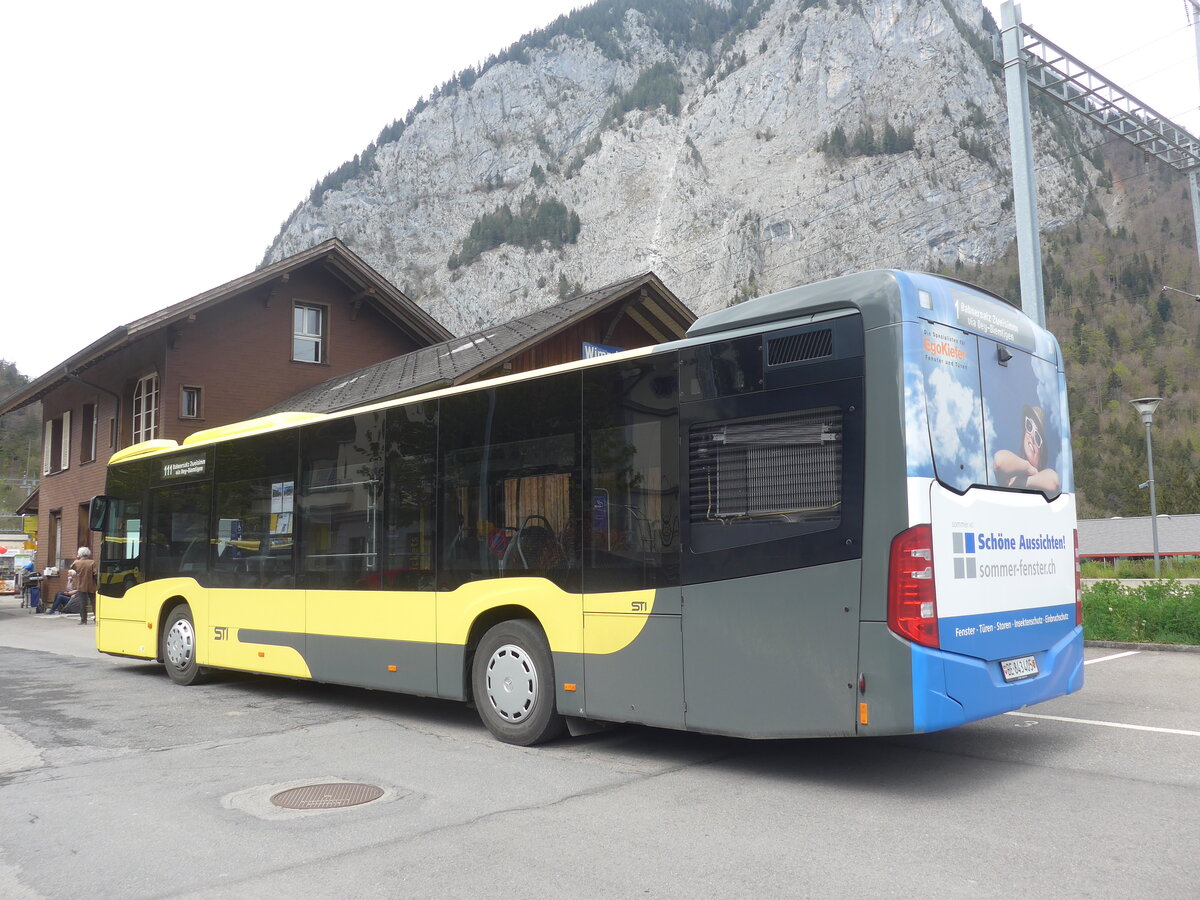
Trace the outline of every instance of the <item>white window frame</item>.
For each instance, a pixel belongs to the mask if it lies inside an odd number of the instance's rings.
[[[200,386],[184,385],[180,387],[180,396],[179,417],[182,419],[200,419],[203,415],[203,409],[202,405],[203,397],[203,391]],[[191,413],[187,411],[188,403],[187,399],[190,395],[194,397],[194,409]]]
[[[132,417],[132,444],[156,438],[157,432],[157,414],[159,387],[157,373],[151,373],[137,380],[133,394]]]
[[[43,475],[49,475],[68,469],[70,465],[70,423],[71,415],[70,411],[64,411],[62,415],[56,418],[44,421],[43,442],[43,460],[42,471]],[[56,454],[53,444],[53,437],[56,430],[60,432],[60,444]]]
[[[51,524],[53,531],[53,555],[48,564],[53,567],[60,567],[62,558],[62,515],[61,510],[56,510],[51,512]]]
[[[54,420],[45,420],[44,425],[43,448],[43,467],[42,471],[43,475],[49,475],[53,471],[52,462],[52,440]]]
[[[60,471],[69,469],[70,465],[70,458],[71,412],[68,410],[62,414],[62,437],[60,449]]]
[[[292,361],[314,364],[324,364],[327,360],[328,322],[328,309],[324,306],[315,304],[295,302],[293,306]],[[306,322],[296,323],[297,313],[302,311],[307,312],[316,312],[319,317],[319,326],[316,332],[308,331]],[[299,340],[316,346],[316,359],[305,359],[297,357],[296,346]]]

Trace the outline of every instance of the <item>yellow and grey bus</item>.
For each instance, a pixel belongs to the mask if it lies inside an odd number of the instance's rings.
[[[104,533],[97,647],[106,654],[160,660],[173,680],[188,686],[223,668],[473,702],[486,726],[503,741],[528,745],[605,721],[760,738],[914,733],[946,728],[1072,692],[1082,686],[1082,642],[1069,433],[1061,353],[1054,338],[1001,298],[953,279],[891,270],[862,273],[777,293],[699,318],[681,341],[379,403],[335,414],[286,413],[128,448],[111,459],[105,495],[92,501],[93,526]]]

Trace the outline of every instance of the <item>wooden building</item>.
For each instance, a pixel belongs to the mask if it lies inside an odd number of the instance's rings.
[[[49,597],[65,583],[65,569],[81,545],[99,549],[87,527],[87,503],[92,496],[103,492],[106,462],[116,450],[151,438],[180,440],[195,431],[247,418],[303,389],[361,368],[364,363],[388,359],[451,338],[449,332],[338,240],[334,239],[111,331],[0,402],[0,415],[40,400],[43,408],[43,468],[35,502],[39,518],[37,568],[62,568],[63,575],[46,583]]]

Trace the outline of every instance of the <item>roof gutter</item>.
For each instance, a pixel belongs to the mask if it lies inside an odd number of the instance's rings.
[[[22,389],[4,398],[0,398],[0,416],[15,411],[39,399],[59,384],[60,374],[53,368],[32,380]],[[60,364],[64,372],[68,373],[73,366],[81,369],[111,353],[128,335],[127,326],[119,326]]]

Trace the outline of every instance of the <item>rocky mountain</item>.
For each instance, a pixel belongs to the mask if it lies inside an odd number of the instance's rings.
[[[890,266],[954,273],[1018,300],[1004,86],[990,46],[996,25],[978,0],[602,0],[552,23],[439,87],[355,158],[323,178],[288,218],[264,257],[267,264],[336,235],[456,333],[473,331],[536,310],[576,292],[651,269],[698,314],[772,291],[854,270]],[[1200,338],[1200,305],[1159,295],[1162,283],[1200,291],[1185,180],[1035,94],[1034,127],[1049,325],[1061,340],[1068,369],[1081,515],[1145,514],[1143,437],[1127,398],[1159,392],[1174,411],[1155,423],[1160,512],[1200,511],[1200,390],[1194,346]]]
[[[993,72],[988,31],[995,27],[978,0],[726,0],[604,0],[525,38],[477,71],[469,70],[439,89],[291,215],[266,255],[269,263],[336,234],[454,331],[462,333],[538,309],[579,285],[593,287],[651,268],[699,314],[741,299],[850,270],[883,265],[928,268],[996,258],[1013,240],[1003,85]],[[1078,154],[1062,165],[1064,135],[1078,151],[1073,125],[1058,120],[1037,127],[1042,219],[1049,229],[1077,220],[1099,171]],[[553,202],[578,217],[577,234],[511,236]]]

